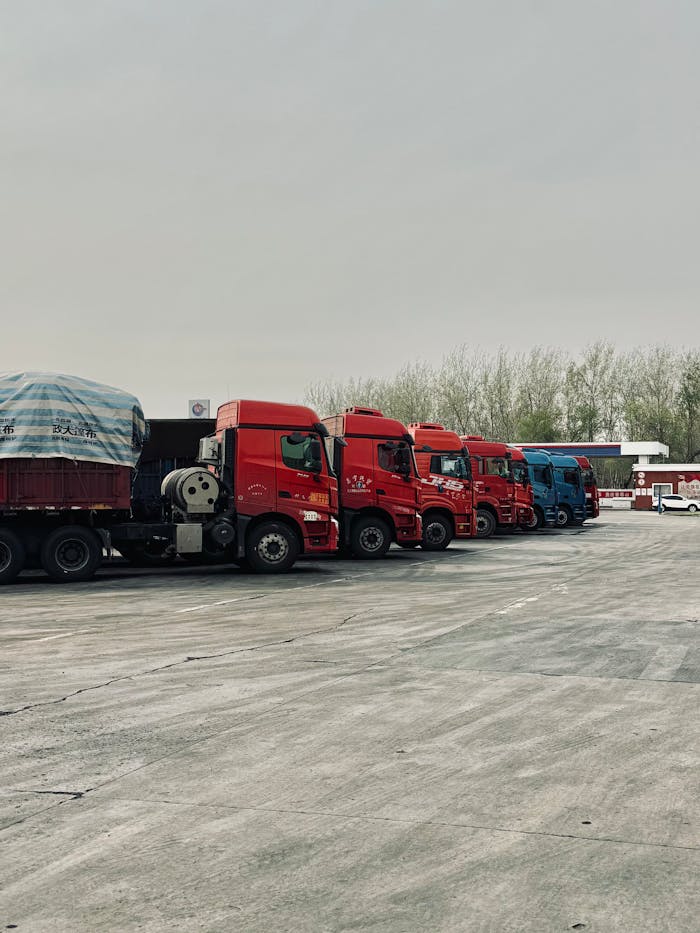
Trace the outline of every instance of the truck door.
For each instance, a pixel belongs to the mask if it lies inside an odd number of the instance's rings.
[[[326,521],[329,508],[329,483],[324,467],[321,436],[314,432],[303,432],[290,430],[276,430],[277,500],[277,509],[293,514],[301,524],[314,519],[308,514],[320,509],[323,514],[318,519]]]
[[[375,493],[377,505],[390,511],[399,510],[413,512],[420,507],[418,480],[414,475],[413,464],[410,447],[404,442],[391,440],[383,442],[379,441],[374,444]]]

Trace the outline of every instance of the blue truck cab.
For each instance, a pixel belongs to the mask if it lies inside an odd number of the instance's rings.
[[[557,523],[557,488],[555,484],[554,468],[550,456],[545,452],[532,449],[524,449],[523,452],[527,461],[530,480],[534,495],[534,519],[533,528],[538,529],[545,526],[554,527]]]
[[[550,454],[554,475],[554,480],[557,497],[557,516],[556,521],[557,527],[566,527],[572,525],[582,525],[586,518],[586,495],[580,465],[574,457],[565,455]]]

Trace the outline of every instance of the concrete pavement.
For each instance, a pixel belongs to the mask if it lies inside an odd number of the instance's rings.
[[[110,566],[92,584],[60,587],[33,578],[2,590],[0,609],[0,723],[4,749],[0,772],[0,927],[26,931],[237,930],[696,931],[700,834],[698,708],[700,602],[697,564],[700,518],[610,512],[582,529],[462,543],[439,555],[393,550],[381,564],[306,560],[288,577],[252,577],[228,568],[138,572]]]

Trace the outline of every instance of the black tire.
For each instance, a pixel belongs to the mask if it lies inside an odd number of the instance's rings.
[[[520,526],[522,530],[528,533],[538,531],[543,527],[544,521],[544,517],[541,511],[536,506],[533,510],[533,520],[528,524],[521,524]]]
[[[13,582],[25,566],[26,558],[26,551],[20,538],[10,528],[1,528],[0,533],[0,584],[7,584]]]
[[[492,536],[495,532],[497,523],[492,513],[486,509],[477,509],[477,514],[476,521],[477,531],[476,538],[487,538]]]
[[[251,529],[248,535],[246,543],[246,559],[253,571],[257,573],[280,573],[288,571],[294,564],[298,556],[300,548],[296,533],[287,525],[281,522],[265,522]]]
[[[372,515],[358,518],[352,524],[350,544],[353,554],[360,559],[379,559],[385,556],[391,545],[391,536],[389,527],[385,521]]]
[[[81,582],[91,579],[102,562],[102,544],[97,534],[91,529],[78,526],[60,526],[50,533],[43,543],[41,550],[41,565],[46,572],[55,582]]]
[[[423,522],[422,549],[428,551],[440,551],[446,549],[452,540],[453,534],[452,526],[448,518],[438,514],[429,515],[422,520]]]
[[[573,524],[573,516],[570,510],[567,506],[558,506],[557,509],[556,528],[563,528],[568,527]]]
[[[698,511],[698,507],[696,505],[692,504],[688,506],[688,511],[692,513],[696,512]]]

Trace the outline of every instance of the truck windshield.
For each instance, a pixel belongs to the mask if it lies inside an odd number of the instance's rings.
[[[447,453],[432,455],[430,461],[430,472],[436,474],[465,480],[471,478],[471,472],[469,460],[460,454]]]
[[[332,477],[337,475],[336,470],[335,455],[337,446],[336,443],[336,438],[332,435],[328,435],[323,438],[324,451],[329,473]]]
[[[592,468],[586,468],[582,470],[582,478],[584,485],[589,486],[596,484],[596,478],[594,472]]]

